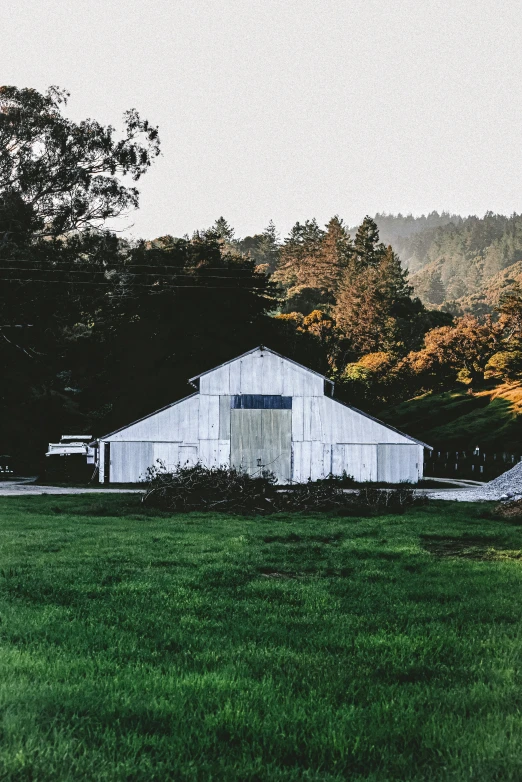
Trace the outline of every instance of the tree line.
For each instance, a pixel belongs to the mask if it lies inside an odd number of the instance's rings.
[[[368,409],[421,392],[449,387],[460,379],[477,384],[489,376],[518,377],[522,364],[520,338],[522,295],[515,285],[494,317],[459,316],[426,306],[416,294],[393,246],[380,240],[377,221],[369,216],[353,231],[336,215],[322,228],[314,218],[295,225],[282,241],[272,222],[262,233],[238,239],[225,218],[184,238],[169,236],[132,242],[107,228],[108,221],[139,206],[137,183],[158,156],[160,148],[159,130],[133,110],[126,112],[121,130],[89,120],[75,124],[63,115],[68,95],[55,87],[42,94],[34,90],[3,87],[0,96],[0,452],[10,453],[22,463],[35,467],[48,442],[64,432],[102,434],[190,393],[187,378],[263,343],[335,379],[339,395],[348,402],[364,404]]]

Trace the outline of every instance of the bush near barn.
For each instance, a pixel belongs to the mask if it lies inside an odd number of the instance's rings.
[[[264,515],[287,511],[304,511],[335,512],[341,515],[370,515],[374,513],[402,513],[408,507],[423,501],[415,496],[413,490],[406,485],[395,488],[380,488],[369,486],[347,492],[345,487],[357,485],[346,475],[280,488],[277,484],[275,476],[268,471],[262,471],[252,476],[242,471],[227,467],[207,468],[198,463],[194,466],[179,466],[175,472],[168,472],[160,464],[147,471],[147,485],[143,500],[146,506],[174,512],[207,511],[251,515]]]

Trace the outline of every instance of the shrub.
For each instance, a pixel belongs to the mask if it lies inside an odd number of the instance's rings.
[[[206,468],[199,464],[192,467],[180,467],[174,472],[166,472],[162,466],[150,468],[147,477],[147,486],[143,501],[148,506],[170,512],[214,511],[250,515],[264,515],[279,512],[328,512],[346,516],[361,516],[403,513],[407,508],[424,500],[417,498],[413,490],[405,487],[393,489],[388,488],[364,487],[356,491],[346,491],[346,486],[354,486],[353,480],[345,474],[339,477],[331,476],[324,480],[289,486],[276,486],[276,479],[271,473],[265,472],[255,476],[228,467]]]
[[[198,464],[191,467],[180,467],[174,472],[170,473],[165,471],[162,466],[149,468],[147,472],[147,489],[142,501],[146,504],[161,509],[179,512],[200,511],[225,511],[235,513],[266,513],[272,510],[271,501],[275,477],[267,472],[253,477],[244,472],[226,467],[206,468]]]

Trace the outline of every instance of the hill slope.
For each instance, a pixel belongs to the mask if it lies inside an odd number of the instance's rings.
[[[464,450],[479,446],[500,452],[520,453],[522,441],[522,382],[515,382],[471,393],[465,387],[441,394],[426,394],[380,411],[377,416],[384,421],[424,441],[436,448]]]
[[[410,272],[410,278],[416,293],[426,304],[439,305],[449,302],[455,303],[466,311],[488,311],[492,308],[498,286],[502,286],[511,277],[522,275],[522,215],[513,214],[509,217],[488,212],[481,218],[474,216],[464,218],[446,213],[439,214],[435,212],[425,217],[375,215],[382,241],[390,243]]]

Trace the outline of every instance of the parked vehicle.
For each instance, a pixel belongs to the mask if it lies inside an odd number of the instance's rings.
[[[45,479],[61,482],[88,482],[94,473],[96,462],[96,448],[89,445],[92,440],[92,435],[63,435],[58,443],[49,443],[45,461]]]

